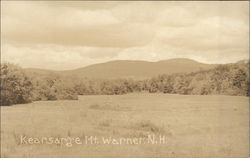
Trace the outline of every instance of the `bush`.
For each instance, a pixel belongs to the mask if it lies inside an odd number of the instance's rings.
[[[32,84],[30,80],[26,75],[23,70],[19,67],[15,65],[7,63],[5,63],[1,65],[1,91],[1,106],[3,105],[7,105],[18,104],[27,103],[31,102],[32,95],[31,93],[33,88]]]
[[[73,88],[70,87],[68,83],[64,81],[64,83],[61,79],[54,77],[56,76],[49,76],[51,77],[42,78],[34,77],[33,80],[34,89],[33,94],[33,100],[77,100],[78,98],[78,96],[76,92]]]
[[[62,100],[78,100],[78,96],[77,93],[70,89],[64,89],[59,91],[61,92],[59,93],[58,94],[57,99]]]

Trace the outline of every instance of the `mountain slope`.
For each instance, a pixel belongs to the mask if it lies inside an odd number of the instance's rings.
[[[141,79],[148,78],[156,76],[160,74],[165,74],[182,73],[182,72],[186,73],[198,71],[202,69],[203,70],[210,69],[216,66],[216,65],[205,64],[194,61],[194,60],[180,58],[178,59],[173,59],[160,61],[156,62],[140,61],[118,60],[99,64],[91,65],[86,67],[68,71],[63,71],[63,75],[68,75],[80,77],[95,78],[128,78]]]
[[[25,69],[28,74],[35,76],[48,76],[52,75],[63,76],[73,78],[97,78],[106,79],[123,78],[144,79],[154,77],[160,74],[186,73],[195,72],[201,70],[205,70],[213,68],[218,64],[204,64],[190,59],[182,58],[175,58],[177,59],[164,60],[156,62],[141,61],[131,60],[117,60],[104,63],[96,64],[81,68],[73,70],[57,71],[41,69],[29,68]]]

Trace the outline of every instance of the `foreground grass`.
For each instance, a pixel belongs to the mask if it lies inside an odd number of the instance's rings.
[[[249,127],[249,97],[215,96],[189,96],[157,94],[128,94],[119,96],[81,96],[78,101],[44,101],[21,105],[16,105],[8,107],[1,107],[1,157],[6,158],[97,158],[166,158],[168,157],[177,158],[246,158],[249,154],[249,145],[248,141]],[[167,139],[167,144],[113,145],[96,144],[88,145],[75,145],[71,147],[67,147],[58,145],[36,144],[31,145],[25,144],[20,144],[20,136],[25,135],[31,137],[79,137],[83,139],[87,136],[101,136],[118,138],[123,137],[129,138],[138,137],[147,137],[148,134],[155,135],[164,135]]]

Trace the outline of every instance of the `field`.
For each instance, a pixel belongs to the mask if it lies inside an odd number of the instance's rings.
[[[1,158],[247,158],[249,154],[249,97],[227,96],[195,96],[181,95],[151,94],[143,93],[141,94],[133,94],[110,96],[80,96],[78,101],[45,101],[35,102],[28,104],[1,107]],[[74,138],[78,137],[83,141],[82,144],[74,144],[70,147],[62,144],[22,143],[20,137],[25,136],[32,138],[36,138],[51,137],[56,138],[67,137]],[[150,143],[146,142],[137,144],[107,144],[101,143],[102,138],[107,138],[111,137],[118,141],[121,138],[148,138],[149,135],[158,138],[164,136],[166,143]],[[100,142],[91,144],[84,144],[89,135],[97,137]]]

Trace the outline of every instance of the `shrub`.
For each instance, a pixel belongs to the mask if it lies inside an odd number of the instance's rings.
[[[30,80],[26,75],[23,70],[19,67],[15,65],[7,63],[5,63],[1,65],[1,90],[1,105],[7,105],[18,104],[27,103],[31,102],[32,95],[31,93],[33,88],[32,84]]]

